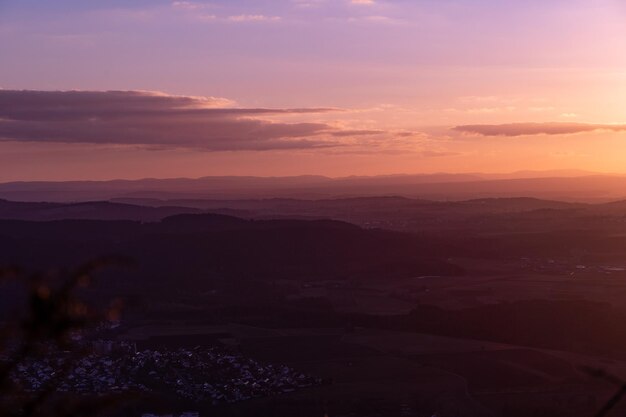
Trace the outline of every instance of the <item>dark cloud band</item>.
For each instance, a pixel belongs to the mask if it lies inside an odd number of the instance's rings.
[[[0,90],[0,139],[7,141],[81,143],[141,145],[161,147],[184,147],[216,151],[294,149],[340,146],[332,137],[341,136],[342,131],[323,123],[284,123],[265,120],[262,116],[285,114],[296,114],[329,112],[336,109],[253,109],[225,107],[227,100],[210,97],[175,96],[143,91],[38,91]],[[358,135],[359,131],[353,131],[350,135]]]
[[[600,131],[626,132],[626,125],[573,123],[511,123],[513,124],[490,125],[466,125],[454,127],[454,131],[485,136],[505,136],[509,137],[537,135],[561,135]]]

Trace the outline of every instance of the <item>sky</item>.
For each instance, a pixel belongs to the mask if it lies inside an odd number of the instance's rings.
[[[0,181],[249,175],[272,176],[315,174],[333,176],[447,172],[501,172],[572,169],[626,173],[626,13],[626,2],[615,0],[225,0],[202,1],[130,0],[0,0]]]

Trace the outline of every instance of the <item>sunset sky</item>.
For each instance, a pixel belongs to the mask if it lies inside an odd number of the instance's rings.
[[[626,4],[621,0],[227,0],[199,1],[129,0],[94,1],[74,0],[0,0],[0,181],[203,176],[208,175],[284,175],[321,174],[330,176],[444,172],[510,172],[520,170],[576,169],[626,173]]]

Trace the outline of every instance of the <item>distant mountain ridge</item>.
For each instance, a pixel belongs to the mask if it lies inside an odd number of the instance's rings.
[[[394,175],[365,177],[360,176],[335,178],[318,176],[268,177],[217,177],[126,180],[47,182],[13,182],[0,184],[0,198],[17,201],[81,202],[90,201],[134,198],[172,200],[191,199],[243,199],[278,198],[316,199],[385,196],[395,196],[437,200],[463,200],[499,197],[530,197],[555,200],[587,202],[607,202],[626,198],[626,176],[593,174],[576,171],[525,172],[510,174],[445,174]]]

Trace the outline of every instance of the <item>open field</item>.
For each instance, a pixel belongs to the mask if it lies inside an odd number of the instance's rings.
[[[301,415],[319,416],[325,414],[337,416],[426,416],[430,410],[441,416],[504,416],[516,415],[589,416],[613,391],[614,387],[590,377],[582,371],[582,366],[599,367],[626,376],[626,363],[587,356],[483,341],[395,331],[357,328],[350,331],[320,328],[302,329],[272,329],[234,324],[213,326],[179,325],[151,325],[130,329],[119,337],[126,339],[154,338],[159,335],[168,337],[154,340],[164,344],[199,343],[198,335],[215,335],[215,340],[206,339],[208,344],[234,340],[235,349],[260,361],[284,363],[302,372],[323,378],[328,384],[283,395],[278,399],[257,399],[241,404],[219,407],[223,415],[247,415],[253,409],[285,417],[295,412]]]

